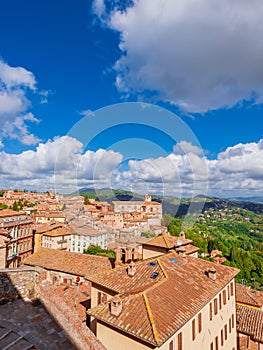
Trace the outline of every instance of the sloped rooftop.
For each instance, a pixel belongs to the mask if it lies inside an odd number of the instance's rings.
[[[241,284],[236,284],[236,299],[237,303],[244,304],[260,308],[261,307],[263,306],[263,292],[251,289],[251,288]]]
[[[237,331],[239,332],[250,336],[252,340],[259,342],[263,344],[263,311],[256,310],[249,307],[244,306],[240,305],[237,304]]]
[[[46,269],[60,271],[80,276],[91,275],[102,272],[106,270],[111,270],[112,268],[111,260],[106,257],[77,253],[70,252],[54,249],[42,248],[32,255],[27,258],[23,263],[26,265],[34,266],[38,266]]]
[[[119,293],[122,300],[123,306],[121,314],[117,317],[112,315],[110,311],[110,302],[98,305],[94,308],[89,310],[88,313],[98,319],[110,325],[156,346],[160,346],[186,322],[197,313],[217,294],[240,272],[236,269],[216,264],[189,256],[185,257],[178,256],[177,252],[172,252],[162,256],[157,259],[146,260],[136,264],[136,273],[134,277],[127,276],[127,272],[125,267],[119,267],[107,273],[95,277],[87,278],[91,281]],[[216,281],[214,281],[207,276],[207,271],[212,267],[216,268]],[[150,272],[158,272],[156,279],[151,279]],[[149,266],[150,261],[157,264],[154,266]]]
[[[163,234],[165,235],[158,236],[151,239],[142,244],[145,245],[146,245],[158,247],[169,249],[173,249],[174,247],[178,247],[182,245],[186,245],[192,243],[192,240],[175,236],[167,235],[169,234]]]

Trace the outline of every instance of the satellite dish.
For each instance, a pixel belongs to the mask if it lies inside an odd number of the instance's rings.
[[[183,242],[181,242],[183,241],[179,239],[177,242],[177,245],[180,246],[181,246]]]

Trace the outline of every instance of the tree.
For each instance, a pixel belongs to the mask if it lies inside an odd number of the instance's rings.
[[[209,239],[208,242],[207,248],[209,255],[211,252],[211,251],[216,249],[215,242],[215,240],[213,239]]]
[[[12,209],[15,211],[19,211],[19,208],[17,203],[16,200],[13,204]]]
[[[88,196],[86,194],[84,197],[84,205],[86,205],[90,204],[90,201]]]
[[[173,218],[172,217],[170,214],[164,214],[162,220],[162,225],[168,227],[168,226],[171,222]]]
[[[8,207],[8,205],[4,203],[0,203],[0,209],[7,209]]]
[[[96,255],[103,256],[116,259],[116,255],[115,251],[104,249],[97,245],[90,245],[85,251],[84,249],[84,254]]]
[[[174,236],[178,236],[181,230],[182,219],[174,218],[168,226],[168,230],[170,234]]]

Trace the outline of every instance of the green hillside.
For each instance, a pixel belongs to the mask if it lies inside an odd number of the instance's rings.
[[[163,211],[164,214],[169,214],[173,217],[181,217],[187,214],[193,214],[205,211],[211,209],[223,209],[227,207],[237,207],[249,210],[259,214],[263,214],[263,203],[256,203],[248,201],[244,201],[230,200],[213,197],[209,197],[200,195],[194,198],[180,198],[172,196],[166,196],[152,195],[152,199],[162,203]],[[110,189],[100,189],[96,190],[92,189],[80,189],[78,193],[73,193],[95,199],[101,201],[105,201],[109,202],[119,200],[123,200],[127,201],[134,200],[143,200],[144,196],[140,194],[129,191]]]
[[[223,256],[228,260],[223,264],[235,267],[241,270],[236,280],[263,289],[263,204],[245,201],[230,200],[212,197],[200,196],[190,199],[189,198],[163,197],[153,194],[152,199],[162,203],[164,218],[163,222],[168,225],[169,232],[173,235],[178,235],[182,228],[186,233],[187,238],[192,239],[194,244],[200,248],[200,253],[209,254],[213,249],[221,250]],[[100,190],[93,190],[88,189],[80,191],[80,194],[101,201],[126,200],[143,200],[144,196],[139,194],[133,193],[128,191],[104,189]]]
[[[263,289],[263,215],[244,209],[234,206],[221,209],[211,209],[207,210],[197,218],[196,216],[191,216],[172,219],[168,227],[169,232],[173,235],[177,235],[183,227],[186,233],[186,237],[193,240],[193,244],[200,248],[200,253],[209,253],[215,249],[222,251],[222,256],[228,258],[224,265],[232,266],[240,269],[237,281]]]

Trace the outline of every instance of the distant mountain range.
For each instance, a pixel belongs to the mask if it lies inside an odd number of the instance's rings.
[[[170,196],[166,196],[152,195],[152,200],[161,202],[163,207],[163,213],[172,215],[174,217],[179,217],[183,215],[199,213],[212,208],[216,210],[233,207],[238,207],[249,210],[258,214],[263,214],[263,197],[254,197],[244,198],[240,197],[228,199],[224,199],[215,197],[209,197],[201,195],[191,198],[181,198]],[[125,201],[139,201],[144,199],[144,195],[123,190],[118,190],[106,188],[96,190],[89,188],[83,188],[71,195],[80,195],[84,196],[86,195],[91,198],[101,201],[107,201],[107,202],[124,200]]]
[[[263,203],[263,197],[257,197],[253,196],[255,197],[232,197],[227,199],[232,200],[243,201],[250,202],[259,203]]]

